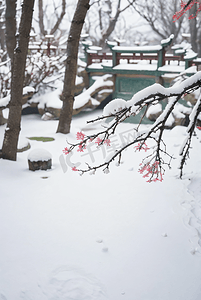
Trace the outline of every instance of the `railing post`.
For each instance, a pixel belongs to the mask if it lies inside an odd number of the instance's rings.
[[[158,68],[163,66],[164,58],[164,54],[163,47],[162,49],[158,51],[158,57],[157,70]]]
[[[117,54],[113,49],[113,47],[117,45],[117,43],[107,42],[107,46],[109,47],[112,52],[112,67],[116,66],[117,64]]]
[[[87,53],[88,48],[89,50],[90,44],[86,42],[82,42],[82,44],[84,48],[85,57],[85,61],[88,67],[89,63],[90,65],[90,59],[88,51]]]
[[[173,33],[168,39],[164,40],[161,41],[161,45],[162,47],[158,52],[158,63],[157,68],[162,67],[164,64],[165,66],[165,58],[166,48],[171,44],[174,37]]]

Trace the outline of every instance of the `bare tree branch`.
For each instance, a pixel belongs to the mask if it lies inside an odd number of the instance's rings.
[[[57,21],[52,29],[50,34],[54,34],[59,27],[66,12],[65,9],[66,11],[66,0],[62,0],[62,11],[58,19],[57,20]]]
[[[38,9],[39,25],[41,34],[44,36],[47,34],[47,30],[45,30],[44,21],[44,17],[46,10],[45,8],[43,11],[43,0],[38,0]],[[62,0],[62,10],[60,16],[58,14],[56,10],[57,10],[55,5],[54,5],[55,9],[55,13],[57,17],[57,20],[55,24],[52,29],[51,28],[50,34],[54,34],[58,29],[61,23],[66,12],[66,0]],[[55,4],[54,2],[52,3]]]
[[[44,27],[44,23],[43,14],[44,16],[43,9],[43,0],[38,0],[38,10],[39,16],[38,14],[39,20],[39,25],[41,34],[44,36],[48,33],[47,32]]]
[[[172,18],[174,14],[177,9],[178,1],[177,0],[173,0],[164,2],[163,0],[153,0],[152,2],[142,1],[144,0],[138,1],[136,0],[133,6],[134,8],[139,14],[141,16],[146,20],[151,27],[160,37],[165,38],[171,34],[174,34],[175,38],[176,39],[181,29],[184,18],[183,17],[179,19],[177,23],[172,22]]]
[[[102,36],[99,42],[99,45],[104,48],[105,42],[112,33],[114,30],[120,14],[130,7],[136,0],[128,1],[130,3],[127,6],[122,9],[120,9],[121,4],[121,0],[118,0],[118,2],[115,15],[116,16],[112,17],[110,15],[109,22],[109,23],[106,28],[102,33]],[[111,1],[109,1],[110,6],[111,5]],[[100,16],[99,17],[100,19]]]

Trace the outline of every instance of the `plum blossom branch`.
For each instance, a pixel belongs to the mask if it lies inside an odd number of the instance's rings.
[[[120,164],[123,152],[128,148],[135,144],[134,149],[139,151],[143,150],[146,152],[151,150],[148,146],[150,141],[154,142],[154,146],[151,153],[143,160],[139,171],[145,178],[149,177],[148,182],[155,181],[162,181],[165,170],[165,165],[170,168],[172,158],[174,157],[167,152],[165,141],[163,141],[163,136],[167,121],[179,99],[186,93],[190,93],[201,86],[201,72],[197,72],[196,74],[187,79],[186,79],[177,86],[176,85],[166,89],[158,84],[155,84],[135,94],[130,101],[125,101],[122,99],[112,100],[105,108],[102,116],[89,122],[103,121],[103,128],[99,132],[88,136],[81,132],[77,133],[77,138],[80,142],[73,144],[69,143],[70,147],[66,150],[68,153],[77,147],[78,151],[83,152],[86,147],[90,142],[94,141],[98,148],[99,147],[106,143],[109,146],[111,144],[110,140],[116,131],[116,129],[121,122],[132,115],[136,115],[145,107],[153,103],[157,103],[168,97],[169,98],[168,103],[164,110],[154,123],[145,131],[140,131],[141,129],[140,124],[134,129],[134,135],[133,140],[122,145],[119,149],[115,151],[99,165],[92,166],[87,163],[85,169],[81,168],[77,170],[82,174],[89,172],[94,174],[97,169],[101,169],[108,174],[110,166],[113,161],[117,160],[117,164]],[[190,116],[190,123],[187,129],[188,136],[184,143],[180,152],[181,158],[180,171],[180,177],[182,177],[182,170],[187,159],[193,134],[198,116],[201,111],[201,97],[200,97]],[[113,118],[109,123],[104,122],[105,118]]]
[[[189,154],[190,145],[191,145],[192,136],[194,132],[196,125],[196,121],[201,111],[201,92],[200,95],[189,117],[190,121],[190,122],[187,129],[187,137],[184,142],[181,148],[180,152],[181,160],[179,170],[180,168],[180,177],[182,177],[183,173],[183,167]]]
[[[181,9],[173,15],[173,22],[175,22],[179,19],[189,10],[195,5],[196,5],[197,3],[198,7],[196,11],[195,15],[191,15],[187,18],[189,18],[189,20],[196,18],[198,14],[201,10],[201,2],[199,1],[194,0],[190,0],[187,2],[183,2],[185,1],[181,0]]]

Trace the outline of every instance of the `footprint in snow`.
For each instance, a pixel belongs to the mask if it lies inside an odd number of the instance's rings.
[[[48,295],[48,299],[55,299],[64,300],[68,299],[73,300],[105,300],[107,299],[104,288],[100,282],[92,275],[85,272],[85,271],[74,266],[70,267],[71,266],[63,266],[53,271],[50,278],[49,283],[44,291],[45,294]]]

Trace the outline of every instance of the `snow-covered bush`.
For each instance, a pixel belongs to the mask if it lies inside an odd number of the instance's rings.
[[[59,56],[49,56],[42,54],[38,52],[38,53],[32,55],[28,55],[27,58],[24,86],[31,86],[35,88],[37,92],[44,92],[44,90],[47,86],[49,81],[59,78],[63,77],[64,71],[64,58]]]

